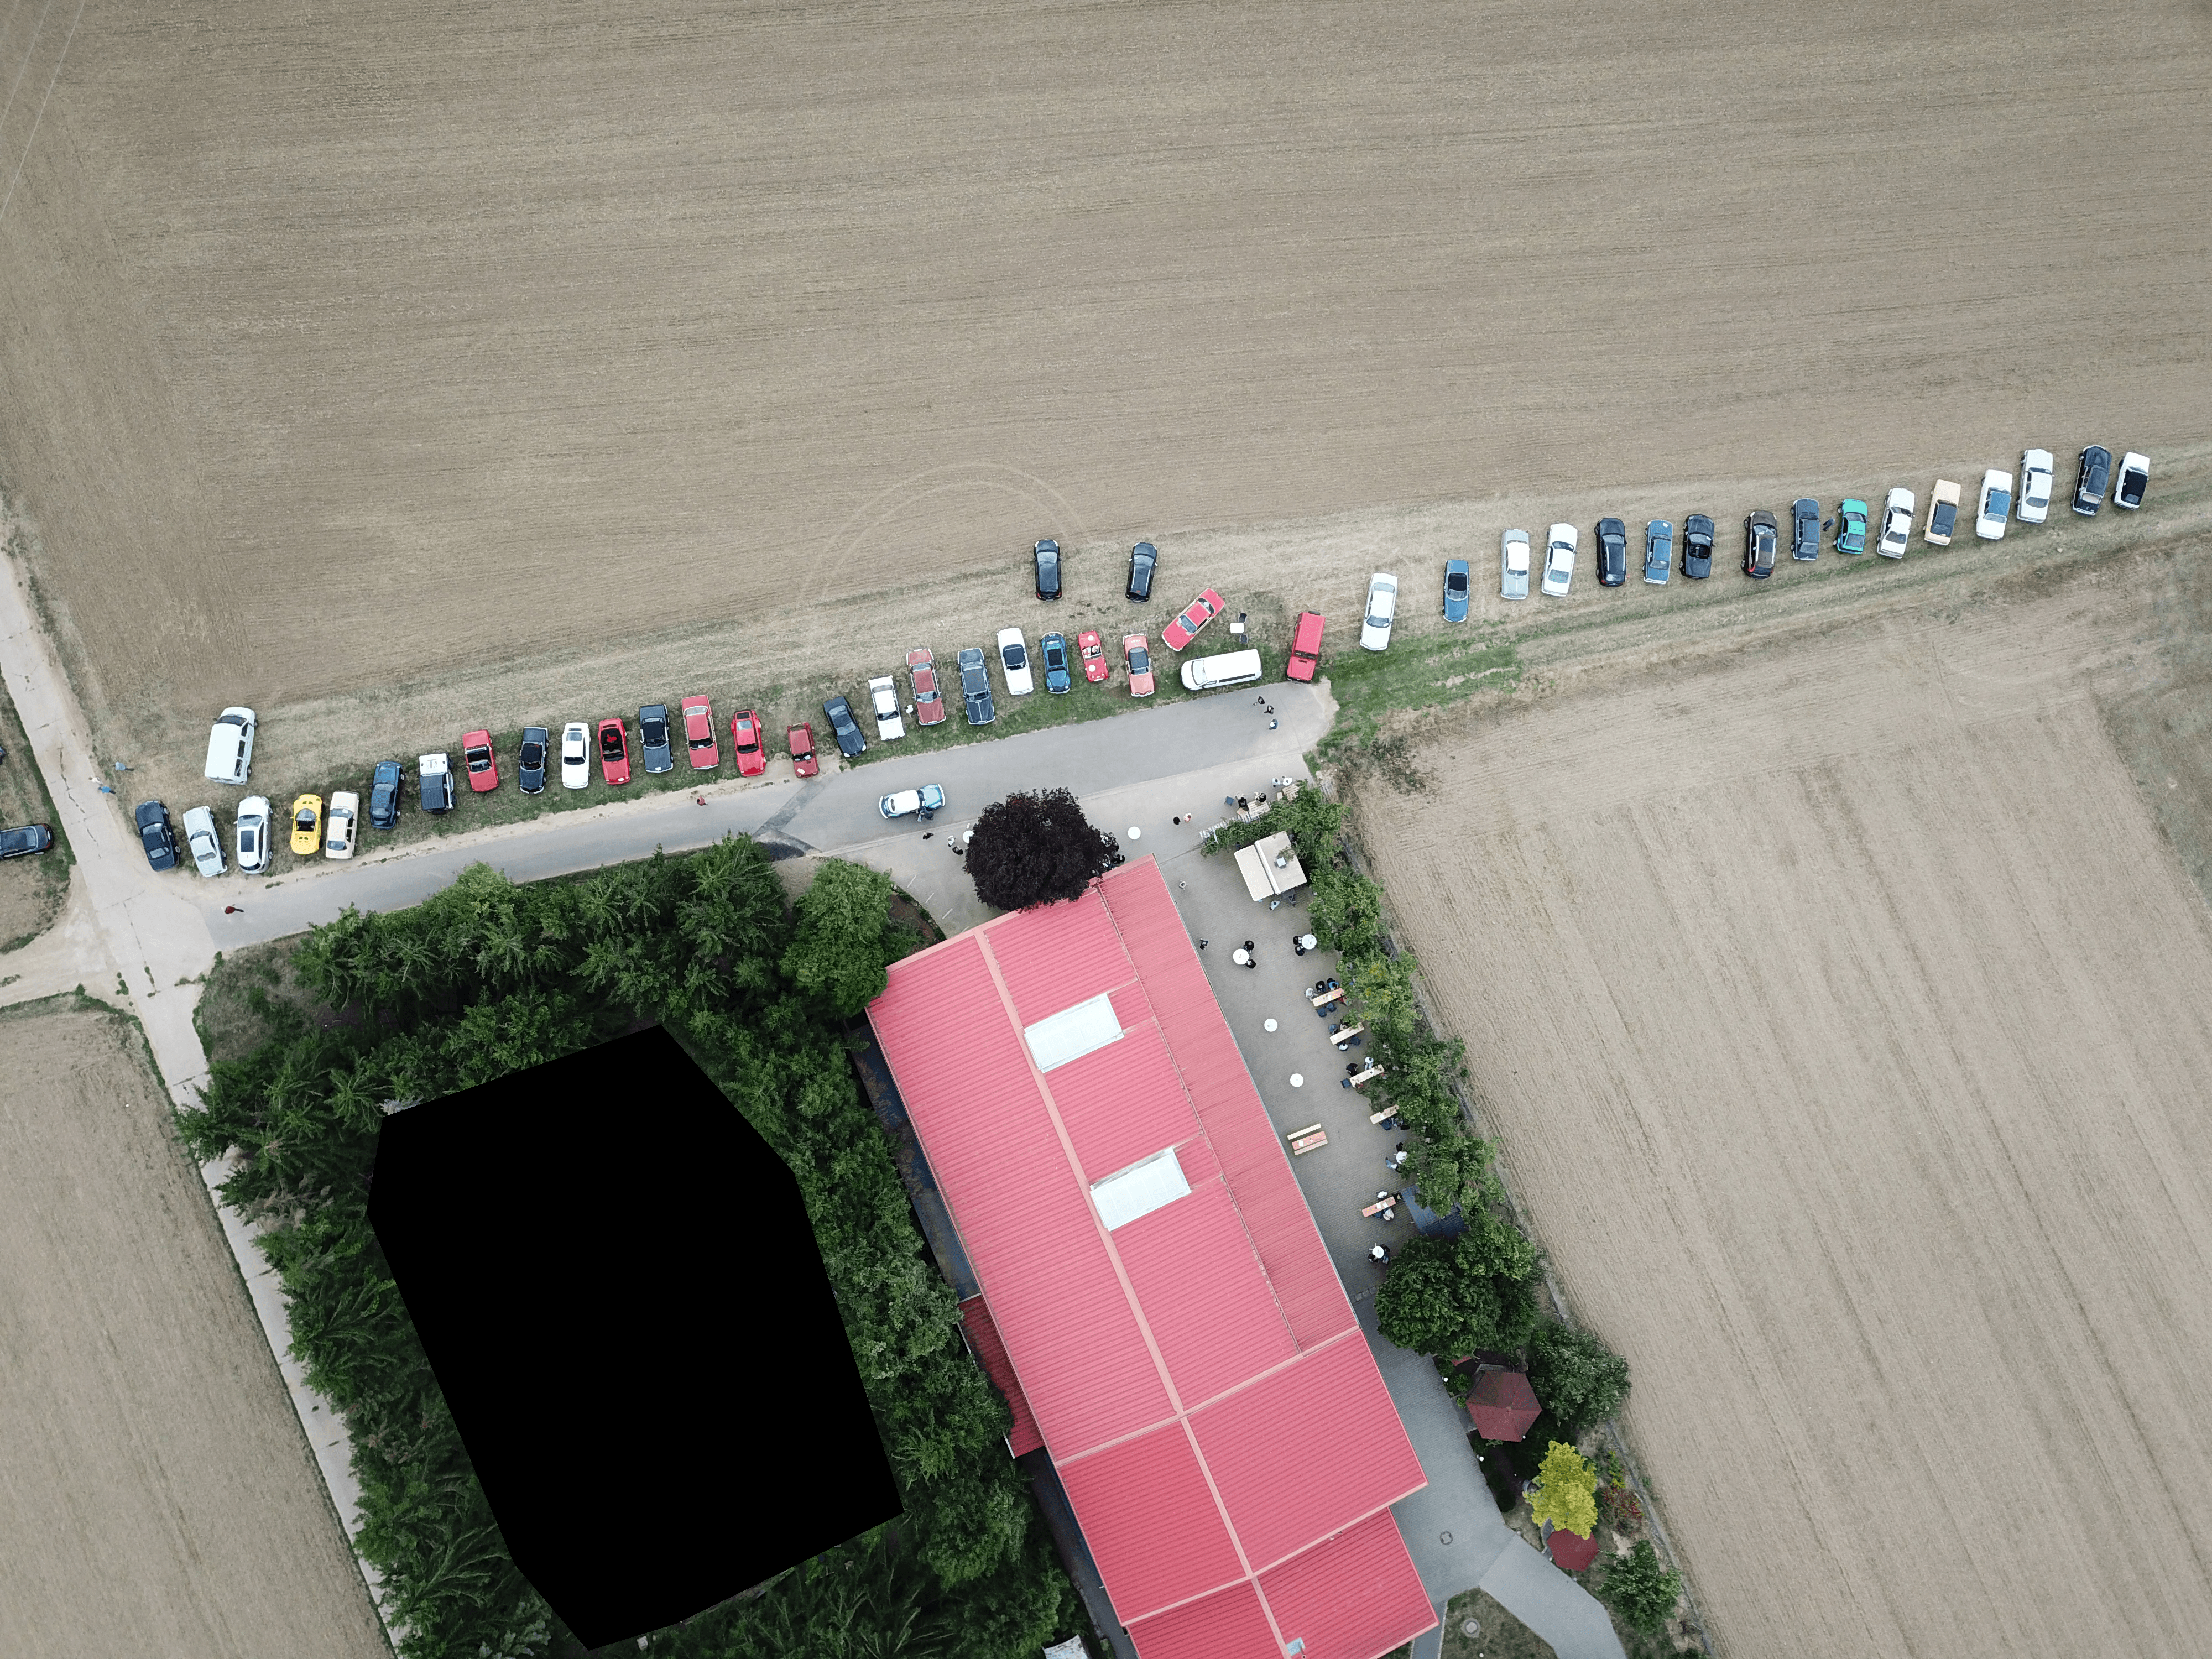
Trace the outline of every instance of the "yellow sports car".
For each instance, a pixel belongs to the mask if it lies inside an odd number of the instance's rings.
[[[296,798],[292,807],[291,849],[295,854],[312,857],[319,850],[323,829],[323,801],[318,794],[304,794]]]

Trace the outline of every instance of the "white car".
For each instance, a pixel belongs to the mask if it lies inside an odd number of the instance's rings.
[[[1914,492],[1901,487],[1895,487],[1887,491],[1876,551],[1882,556],[1899,560],[1905,556],[1917,510]]]
[[[1577,531],[1572,524],[1555,523],[1550,526],[1546,563],[1540,592],[1548,596],[1559,597],[1568,593],[1575,563],[1577,544]]]
[[[1398,592],[1398,581],[1394,574],[1379,572],[1371,574],[1368,588],[1359,643],[1366,650],[1379,652],[1386,650],[1390,641]]]
[[[355,853],[359,814],[359,796],[352,791],[337,791],[330,797],[325,817],[325,857],[332,860],[349,860]]]
[[[868,688],[879,738],[885,741],[901,738],[905,735],[901,713],[901,705],[895,679],[887,675],[869,680]]]
[[[247,781],[256,729],[256,714],[251,708],[235,707],[224,709],[211,727],[204,775],[211,781],[241,786]]]
[[[2012,475],[2002,471],[1987,470],[1980,490],[1975,529],[1978,538],[1998,541],[2004,536],[2011,509]]]
[[[183,814],[182,823],[187,848],[200,876],[211,878],[223,875],[228,867],[221,845],[217,827],[212,812],[204,805],[189,809]]]
[[[1030,694],[1034,690],[1034,683],[1021,630],[1018,628],[1007,628],[997,634],[997,648],[1009,694],[1018,696]]]
[[[562,787],[570,789],[583,789],[590,783],[591,730],[585,722],[572,721],[562,727],[560,745],[560,775]]]
[[[267,798],[257,795],[247,797],[239,804],[235,823],[235,839],[238,867],[241,873],[259,873],[270,866],[271,806]]]
[[[931,784],[915,789],[902,790],[882,796],[878,801],[881,817],[888,820],[915,813],[925,820],[932,818],[945,802],[941,786]]]
[[[1531,563],[1529,537],[1525,530],[1512,528],[1504,532],[1501,558],[1501,597],[1506,599],[1525,599],[1528,593]]]
[[[2138,452],[2128,452],[2123,457],[2112,498],[2113,506],[2136,511],[2141,507],[2147,489],[2149,467],[2148,457]]]
[[[2055,461],[2051,451],[2030,448],[2023,453],[2020,495],[2015,513],[2021,521],[2027,523],[2045,523],[2053,489]]]

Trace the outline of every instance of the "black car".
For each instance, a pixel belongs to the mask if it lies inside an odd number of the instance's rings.
[[[1062,597],[1060,547],[1055,540],[1046,538],[1036,543],[1033,550],[1036,592],[1040,600],[1055,600]]]
[[[2102,446],[2092,445],[2081,452],[2077,484],[2073,496],[2072,510],[2081,516],[2096,516],[2109,484],[2112,463],[2112,453]]]
[[[674,769],[669,714],[665,704],[643,705],[640,710],[640,744],[643,770],[648,774],[666,773]]]
[[[1626,524],[1618,518],[1607,517],[1599,520],[1596,527],[1597,574],[1600,585],[1616,588],[1626,584],[1627,573],[1627,534]]]
[[[1823,526],[1821,509],[1818,501],[1811,498],[1799,498],[1791,503],[1791,534],[1790,554],[1793,560],[1811,561],[1817,559]]]
[[[1126,595],[1132,600],[1141,602],[1149,601],[1159,558],[1156,547],[1149,542],[1139,542],[1133,546]]]
[[[54,836],[49,826],[43,824],[29,824],[0,830],[0,860],[46,852],[54,845]]]
[[[971,726],[990,724],[995,718],[986,655],[980,647],[966,647],[958,652],[956,661],[961,681],[966,720]]]
[[[823,703],[823,712],[832,726],[836,743],[842,753],[848,758],[856,757],[865,751],[866,744],[847,701],[842,696],[833,696]]]
[[[404,769],[399,762],[388,760],[377,763],[373,769],[368,803],[368,817],[372,826],[382,829],[395,828],[401,808],[404,776]]]
[[[550,735],[548,728],[527,727],[523,730],[518,761],[519,784],[522,793],[530,794],[540,793],[544,790]]]
[[[1778,543],[1779,526],[1775,515],[1763,508],[1753,512],[1746,520],[1746,549],[1742,569],[1747,576],[1760,579],[1771,577],[1774,568]]]
[[[1710,577],[1715,539],[1715,525],[1711,516],[1693,513],[1685,519],[1683,527],[1683,574],[1689,578],[1705,579]]]
[[[166,806],[158,801],[149,801],[137,806],[134,816],[144,851],[153,871],[165,871],[176,867],[179,861],[177,839]]]

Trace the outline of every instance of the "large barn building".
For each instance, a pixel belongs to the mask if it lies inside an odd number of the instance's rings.
[[[1376,1659],[1437,1621],[1389,1506],[1426,1481],[1275,1133],[1157,865],[1148,859],[1115,869],[1079,901],[1003,916],[896,964],[869,1017],[982,1290],[969,1321],[1014,1407],[1018,1433],[1039,1438],[1054,1463],[1113,1603],[1144,1659]]]

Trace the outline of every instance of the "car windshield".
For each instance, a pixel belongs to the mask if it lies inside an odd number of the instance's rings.
[[[1130,672],[1136,674],[1150,673],[1148,653],[1144,647],[1135,647],[1129,652],[1127,660]]]
[[[312,828],[316,821],[316,814],[312,809],[301,808],[295,816],[295,827],[301,829]]]
[[[1026,659],[1024,649],[1019,644],[1009,644],[1002,648],[1003,661],[1009,669],[1019,669],[1025,665]]]

